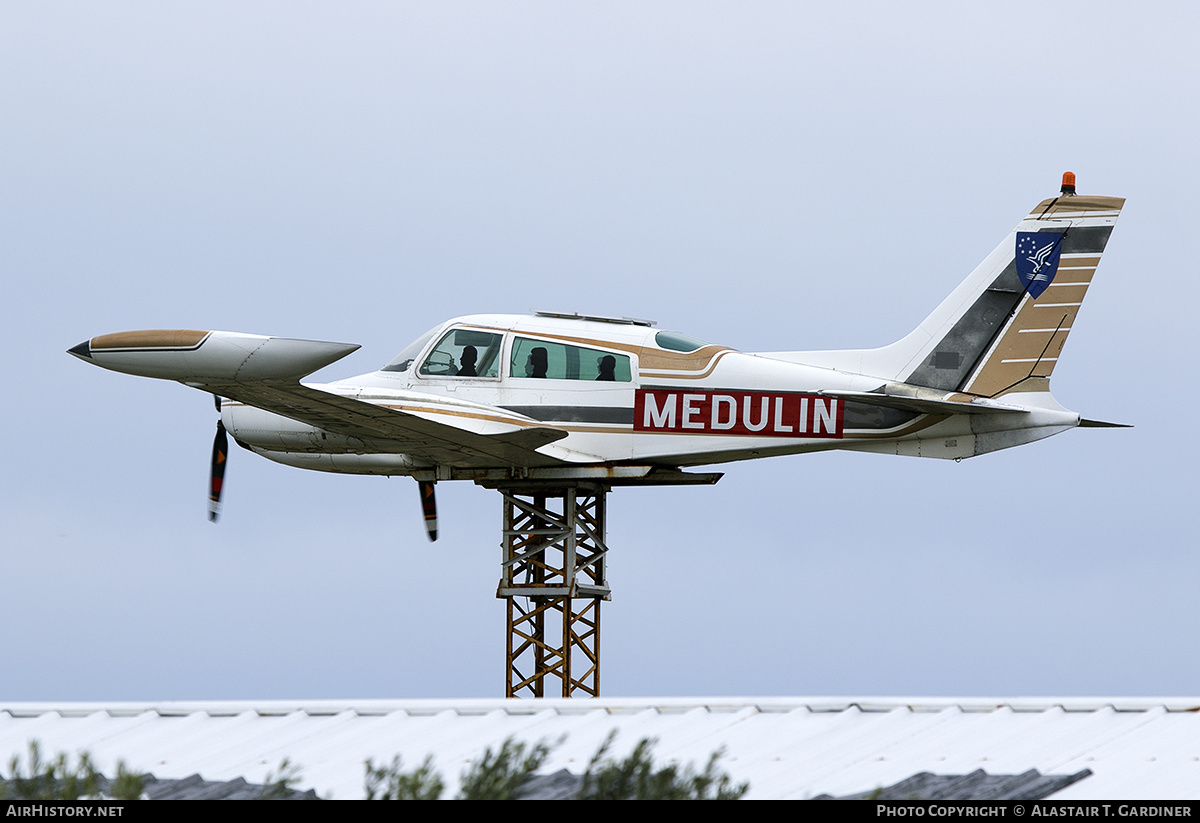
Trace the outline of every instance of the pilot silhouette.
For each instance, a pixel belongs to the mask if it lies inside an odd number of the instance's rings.
[[[615,370],[616,360],[614,356],[610,355],[605,355],[599,359],[598,364],[599,375],[594,380],[601,381],[615,381]]]
[[[548,359],[546,347],[536,347],[530,350],[529,364],[527,367],[528,377],[535,378],[547,378]]]
[[[471,345],[468,345],[463,348],[460,358],[461,365],[456,376],[477,376],[476,366],[477,354],[477,348]]]

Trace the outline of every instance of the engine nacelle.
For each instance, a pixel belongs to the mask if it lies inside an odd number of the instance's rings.
[[[223,400],[221,405],[222,421],[225,427],[240,445],[250,448],[289,452],[340,454],[376,451],[360,439],[327,431],[277,414],[233,401]]]
[[[432,468],[428,463],[420,463],[403,454],[334,454],[279,451],[246,445],[251,451],[275,462],[299,468],[345,474],[400,476],[409,475],[419,470]]]

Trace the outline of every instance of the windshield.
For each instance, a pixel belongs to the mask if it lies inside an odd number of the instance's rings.
[[[431,329],[407,346],[404,350],[380,370],[387,372],[403,372],[408,370],[414,361],[440,327],[440,325]]]

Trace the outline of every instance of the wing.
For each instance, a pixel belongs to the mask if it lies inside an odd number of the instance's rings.
[[[357,350],[357,345],[214,331],[160,330],[112,334],[93,338],[69,350],[76,357],[114,371],[176,381],[325,430],[377,444],[384,443],[388,452],[404,453],[434,463],[463,467],[546,466],[572,462],[541,454],[535,450],[566,437],[568,433],[502,409],[412,393],[403,393],[364,400],[302,385],[299,379]]]
[[[567,437],[567,431],[546,427],[526,418],[527,424],[511,412],[475,404],[432,402],[432,398],[408,395],[371,402],[331,393],[295,382],[260,380],[248,383],[207,383],[200,387],[219,395],[335,433],[352,437],[433,463],[465,468],[521,467],[562,465],[564,461],[538,453],[536,449]],[[445,417],[499,430],[487,434],[436,421],[422,415]]]

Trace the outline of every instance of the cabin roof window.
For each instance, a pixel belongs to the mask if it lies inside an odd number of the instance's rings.
[[[655,336],[655,342],[661,348],[681,352],[690,353],[710,344],[705,341],[675,331],[660,331]]]

